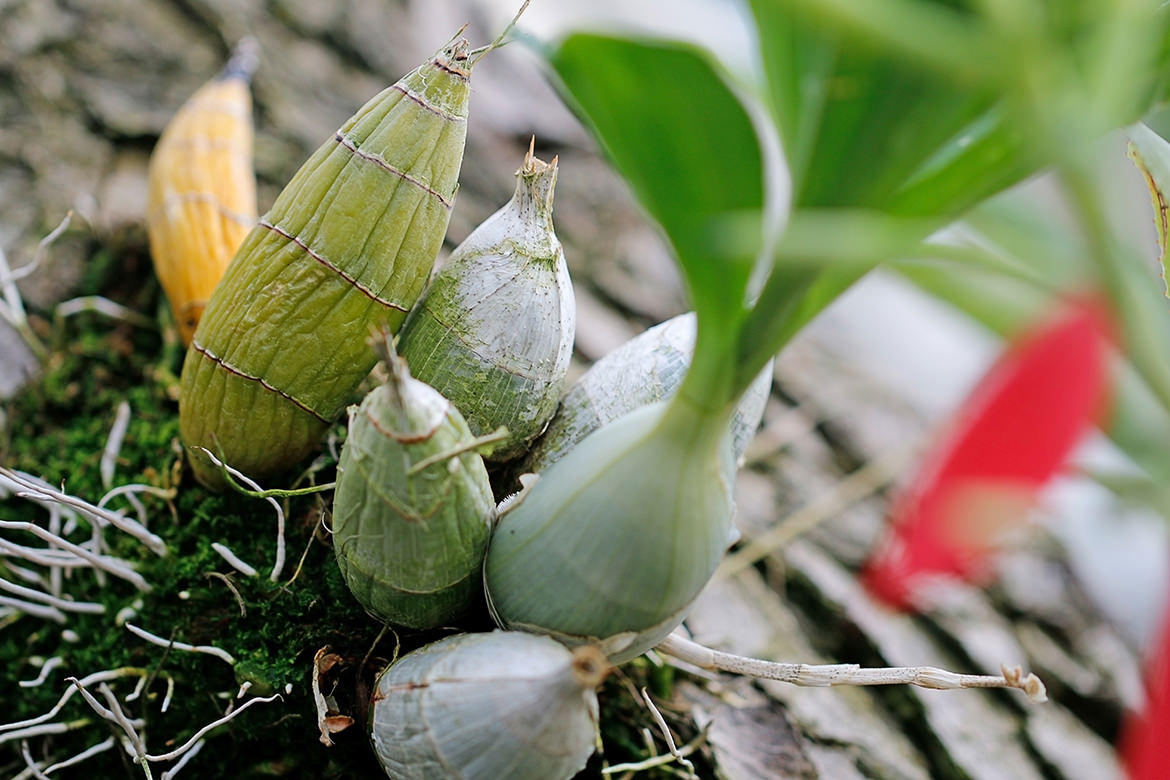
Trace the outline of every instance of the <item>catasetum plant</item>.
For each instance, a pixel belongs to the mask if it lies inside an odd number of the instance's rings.
[[[1082,36],[1085,9],[1053,8],[1051,19],[1008,3],[978,6],[872,0],[862,3],[752,1],[763,56],[765,100],[788,162],[788,193],[762,150],[774,136],[762,118],[753,119],[708,58],[688,47],[593,35],[572,35],[551,53],[551,62],[571,97],[674,248],[699,320],[694,360],[674,400],[634,412],[594,432],[544,472],[525,497],[501,517],[489,548],[485,574],[490,605],[500,625],[549,633],[570,642],[599,641],[616,662],[644,651],[677,624],[715,567],[730,525],[731,496],[721,461],[731,457],[724,435],[736,400],[762,366],[805,321],[873,264],[908,250],[969,207],[1042,166],[1057,162],[1074,181],[1083,181],[1078,154],[1101,133],[1139,117],[1160,94],[1167,11],[1149,4],[1106,15],[1113,31],[1124,30],[1134,38]],[[1149,67],[1120,91],[1086,74],[1080,63],[1104,57]],[[1022,34],[1042,49],[1043,57],[1015,57]],[[719,123],[690,122],[698,105]],[[775,217],[786,205],[791,207],[782,233]],[[765,209],[765,177],[773,197]]]
[[[922,239],[999,190],[1044,166],[1056,165],[1108,294],[1125,303],[1128,280],[1112,273],[1113,241],[1081,151],[1106,130],[1133,122],[1170,93],[1170,10],[1161,2],[902,0],[750,0],[761,56],[759,92],[734,88],[706,54],[685,45],[574,34],[547,53],[565,90],[676,253],[696,314],[693,357],[673,395],[598,424],[508,504],[490,537],[483,570],[489,605],[499,623],[563,639],[508,632],[449,638],[391,665],[376,685],[371,718],[375,750],[394,778],[568,778],[582,766],[595,745],[598,710],[593,692],[607,668],[655,645],[706,668],[756,673],[801,684],[912,683],[935,688],[1009,685],[1041,699],[1043,686],[1013,668],[1000,678],[949,674],[927,666],[863,671],[852,665],[761,664],[695,647],[671,632],[706,583],[727,545],[732,515],[732,419],[746,389],[790,336],[867,268],[903,252],[925,257]],[[221,461],[255,476],[277,472],[311,449],[375,362],[363,344],[370,324],[393,330],[419,293],[443,237],[461,163],[470,72],[477,55],[460,39],[362,108],[304,165],[242,246],[208,304],[186,358],[180,403],[182,437],[210,457],[194,464],[200,480],[218,485]],[[355,411],[337,485],[334,543],[345,578],[373,612],[408,625],[433,625],[457,614],[475,586],[482,540],[493,512],[474,439],[451,408],[391,361],[391,379]],[[37,545],[7,544],[32,582],[5,609],[80,624],[86,611],[101,616],[113,600],[76,601],[58,587],[69,570],[90,567],[134,586],[133,611],[176,614],[174,591],[152,586],[119,549],[103,551],[100,519],[154,547],[154,533],[102,507],[66,502],[94,521],[88,540],[54,505],[45,523],[7,522],[8,531],[38,535]],[[56,721],[60,708],[1,726],[7,740],[60,736],[103,717],[120,728],[104,749],[120,754],[124,733],[139,764],[186,760],[227,714],[168,754],[147,754],[139,730],[103,681],[123,678],[145,681],[120,701],[160,694],[145,668],[123,667],[77,678],[71,691],[94,687],[108,702],[84,699],[96,716]],[[1146,348],[1134,364],[1170,410],[1165,354]],[[421,533],[440,519],[468,521],[468,544],[449,554],[453,528],[430,540]],[[165,648],[236,658],[219,648],[165,638],[127,627]],[[62,495],[10,471],[21,492],[63,503]],[[246,615],[249,622],[290,617],[274,598]],[[195,560],[155,570],[175,585],[192,575]],[[1149,323],[1114,305],[1128,340]],[[209,546],[244,577],[251,568],[224,546]],[[24,747],[29,776],[55,770]],[[310,576],[280,586],[300,600]],[[246,632],[270,646],[271,625]],[[973,250],[951,256],[978,262],[989,254]],[[278,557],[283,562],[283,514],[278,512]],[[207,546],[198,535],[182,537],[185,548]],[[432,578],[428,566],[442,566],[453,579]]]

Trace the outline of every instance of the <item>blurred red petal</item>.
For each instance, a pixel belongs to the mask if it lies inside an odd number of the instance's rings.
[[[1146,666],[1145,683],[1146,702],[1142,712],[1131,714],[1123,728],[1121,743],[1121,751],[1130,780],[1164,780],[1170,777],[1170,750],[1166,749],[1170,741],[1170,613],[1164,618],[1160,639]]]
[[[1092,300],[1068,301],[1056,317],[1023,334],[996,362],[961,407],[949,431],[924,460],[921,469],[895,503],[892,515],[893,535],[871,558],[862,577],[873,595],[901,609],[911,606],[920,580],[937,575],[953,575],[976,580],[1003,529],[1024,521],[1040,489],[1060,471],[1086,430],[1097,421],[1104,408],[1108,341],[1112,332],[1106,308]]]

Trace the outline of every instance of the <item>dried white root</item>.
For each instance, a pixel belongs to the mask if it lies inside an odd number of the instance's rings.
[[[35,679],[29,680],[24,680],[18,681],[18,685],[25,688],[38,687],[46,681],[49,673],[55,668],[65,663],[63,658],[59,656],[53,656],[43,661],[40,671]]]
[[[607,777],[619,773],[634,773],[670,764],[685,758],[692,754],[702,745],[706,738],[706,732],[702,732],[692,741],[684,745],[675,752],[669,752],[651,757],[637,762],[631,762],[611,765],[600,770],[602,775]]]
[[[65,721],[53,721],[74,694],[79,692],[96,712],[116,723],[124,736],[120,741],[131,755],[144,755],[145,744],[138,736],[145,725],[145,719],[128,717],[107,683],[134,677],[139,678],[133,693],[123,699],[130,702],[142,693],[151,674],[146,668],[124,667],[90,674],[80,680],[68,678],[71,682],[53,708],[39,717],[0,725],[0,743],[20,741],[24,746],[30,738],[51,736],[94,727],[95,720],[88,717]],[[56,761],[26,762],[28,768],[17,777],[29,778],[47,776],[58,770],[79,764],[118,745],[120,740],[110,737],[73,756]],[[60,660],[51,658],[43,663],[40,679],[47,676],[50,669],[60,664]],[[96,686],[107,704],[100,705],[85,686]],[[168,685],[168,697],[173,687],[173,679],[164,675]],[[148,766],[145,774],[150,777]]]
[[[104,489],[108,490],[111,488],[118,457],[130,422],[131,410],[128,403],[124,400],[119,403],[116,411],[115,420],[108,435],[107,442],[100,459],[99,472]]]
[[[279,503],[270,496],[264,496],[265,500],[271,504],[277,514],[277,532],[275,561],[269,579],[274,582],[278,580],[284,566],[286,554],[285,545],[285,519],[283,511]],[[264,490],[257,483],[236,469],[224,463],[206,448],[195,447],[208,457],[214,466],[225,471],[254,490],[263,494]]]
[[[70,209],[60,223],[49,233],[39,241],[32,260],[28,263],[11,271],[6,262],[0,267],[0,289],[5,290],[5,300],[9,298],[10,294],[8,288],[13,283],[29,276],[36,271],[46,254],[48,247],[68,229],[74,213]],[[12,297],[19,301],[20,299],[18,293],[13,293]]]
[[[115,497],[125,495],[128,502],[132,504],[139,516],[139,522],[144,526],[146,525],[145,508],[137,497],[138,493],[147,493],[168,500],[174,499],[178,492],[173,488],[165,489],[150,485],[136,483],[123,485],[108,491],[98,502],[97,507],[104,508]]]
[[[169,492],[148,486],[123,486],[110,491],[97,506],[70,495],[31,474],[0,467],[0,498],[11,496],[28,500],[46,510],[49,516],[47,523],[0,521],[0,560],[11,577],[0,577],[0,619],[15,620],[24,615],[65,625],[75,614],[104,614],[107,606],[96,601],[73,600],[64,590],[66,583],[79,582],[72,574],[78,570],[92,571],[99,587],[105,587],[108,575],[124,580],[143,593],[152,588],[131,561],[109,555],[104,533],[113,528],[130,536],[156,555],[165,556],[167,551],[164,541],[145,527],[145,508],[140,509],[138,521],[104,508],[103,504],[115,495],[157,491],[170,498]],[[61,661],[52,659],[43,666],[40,677],[20,683],[26,687],[43,684],[52,668]],[[63,641],[78,641],[76,633],[66,629],[62,634]],[[39,547],[24,542],[23,536],[29,536],[45,544]],[[15,726],[0,724],[0,734]],[[88,536],[84,540],[72,541],[82,535]]]
[[[0,319],[6,320],[20,335],[41,361],[47,356],[47,351],[29,326],[22,298],[16,285],[17,281],[33,273],[40,264],[50,244],[58,238],[68,227],[72,218],[72,211],[69,211],[58,226],[39,242],[31,262],[14,270],[10,268],[5,254],[0,247]]]
[[[55,771],[79,764],[116,746],[115,738],[111,736],[105,740],[96,744],[73,756],[48,766],[44,771],[46,775],[50,774]]]
[[[25,614],[62,624],[66,622],[65,614],[53,607],[34,603],[20,599],[6,596],[0,596],[0,606],[11,608]]]
[[[772,662],[717,651],[687,639],[676,632],[661,642],[656,649],[673,657],[704,669],[723,671],[763,679],[775,680],[807,687],[824,687],[840,685],[876,685],[909,684],[925,688],[945,690],[964,688],[1011,688],[1021,690],[1034,702],[1041,703],[1047,701],[1045,686],[1035,674],[1024,675],[1021,668],[1002,666],[1002,676],[960,674],[933,667],[907,667],[863,668],[855,664],[814,665]]]
[[[60,504],[76,511],[94,521],[97,527],[112,526],[138,540],[154,553],[161,557],[167,554],[166,544],[161,538],[151,532],[142,524],[99,506],[94,505],[49,486],[25,473],[0,467],[0,478],[4,478],[10,484],[18,486],[17,495],[34,501],[46,507],[52,504]],[[126,493],[127,487],[118,489]]]
[[[128,703],[133,701],[139,698],[144,690],[148,679],[144,677],[139,679],[139,680],[131,694],[127,695],[124,700]]]
[[[47,521],[15,522],[0,520],[0,554],[4,575],[0,580],[0,623],[20,619],[23,614],[63,624],[75,613],[106,613],[105,604],[71,599],[68,590],[73,583],[89,584],[75,574],[92,571],[99,587],[105,587],[107,576],[123,579],[144,593],[151,588],[131,560],[111,555],[112,532],[126,533],[157,556],[169,554],[165,542],[147,528],[147,509],[137,497],[144,492],[171,501],[175,492],[148,485],[124,485],[108,490],[96,505],[71,495],[33,475],[0,467],[0,499],[14,497],[28,500],[48,512]],[[269,702],[278,697],[251,699],[203,727],[182,744],[176,738],[166,746],[180,746],[168,753],[150,754],[145,736],[146,719],[129,715],[131,702],[144,701],[152,676],[146,669],[130,667],[91,673],[67,687],[52,709],[36,717],[0,725],[0,743],[13,743],[25,758],[21,778],[40,778],[82,763],[112,749],[125,749],[149,779],[162,761],[171,764],[162,777],[173,777],[204,747],[209,733],[257,702]],[[54,736],[103,726],[94,716],[62,718],[63,711],[78,693],[101,718],[115,725],[117,733],[72,756],[43,754],[34,761],[38,739],[51,748]],[[129,418],[128,407],[122,406],[102,457],[102,477],[108,488],[114,474],[116,460]],[[231,654],[219,648],[169,641],[130,624],[126,628],[145,640],[172,649],[213,655],[228,663],[235,663]],[[39,667],[37,676],[19,683],[29,688],[46,684],[64,661],[62,657],[29,659]],[[117,610],[115,624],[124,625],[143,606],[140,598]],[[176,694],[174,679],[164,673],[158,679],[166,684],[160,711],[165,713]],[[129,501],[129,510],[106,508],[117,496]],[[60,634],[65,642],[81,641],[75,632],[66,629]],[[130,691],[128,678],[136,678]]]
[[[654,704],[645,687],[640,689],[641,699],[650,711],[667,745],[670,756],[680,764],[685,767],[688,773],[688,780],[699,780],[694,765],[677,746],[674,740],[673,735],[660,711]]]
[[[57,597],[41,591],[16,584],[0,577],[0,589],[18,597],[37,602],[41,602],[61,612],[69,612],[91,614],[103,614],[106,608],[103,604],[92,602],[77,602]]]
[[[221,659],[230,665],[235,665],[235,659],[229,652],[217,647],[206,645],[193,645],[178,641],[165,639],[127,622],[124,627],[137,636],[153,644],[166,648],[189,652],[211,655]]]
[[[258,575],[258,571],[238,557],[232,550],[222,543],[216,542],[211,544],[212,549],[220,555],[228,564],[241,573],[249,577],[253,577]]]
[[[144,720],[129,718],[116,697],[104,681],[97,682],[97,690],[104,700],[104,705],[85,687],[85,681],[67,677],[71,687],[67,690],[79,692],[91,709],[101,717],[117,726],[125,737],[135,762],[139,764],[148,780],[153,780],[153,774],[149,764],[176,761],[175,765],[163,774],[163,778],[172,777],[204,746],[206,736],[213,730],[235,718],[257,703],[268,703],[282,698],[280,694],[250,699],[237,708],[228,710],[224,716],[205,725],[180,746],[166,753],[152,754],[147,751],[145,742],[139,730],[144,726]],[[94,747],[90,751],[98,752]],[[70,761],[80,760],[76,757]]]
[[[13,741],[26,739],[35,736],[44,736],[60,734],[86,727],[91,724],[91,720],[86,718],[63,722],[53,722],[40,724],[17,729],[0,734],[0,744]]]
[[[0,723],[0,743],[31,735],[28,730],[35,728],[52,728],[48,731],[40,731],[35,733],[62,733],[73,728],[78,728],[89,723],[89,719],[74,724],[71,728],[69,723],[47,723],[57,715],[76,692],[73,687],[68,687],[53,707],[43,715],[34,718],[8,723]],[[117,669],[105,670],[93,673],[81,679],[81,684],[86,686],[128,677],[144,677],[149,676],[148,670],[137,667],[122,667]]]
[[[72,554],[72,558],[49,555],[35,555],[35,553],[46,553],[50,551],[22,547],[0,539],[0,553],[6,552],[45,565],[54,565],[51,561],[56,557],[58,564],[69,568],[87,565],[131,583],[140,591],[149,592],[152,588],[139,573],[133,569],[128,562],[109,556],[96,554],[81,546],[55,535],[50,531],[32,523],[5,521],[0,520],[0,530],[25,531],[37,537],[51,546]]]
[[[161,780],[169,780],[177,775],[200,751],[206,743],[206,739],[200,739],[185,753],[178,759],[172,767],[162,773]]]
[[[231,710],[222,717],[205,725],[200,729],[185,743],[176,749],[164,754],[146,756],[146,760],[153,762],[172,761],[191,750],[210,732],[233,719],[257,703],[270,703],[278,699],[283,701],[283,696],[278,693],[267,697],[258,697],[247,700],[239,708]]]
[[[56,318],[64,318],[87,312],[99,313],[112,319],[147,329],[156,327],[156,323],[150,318],[134,310],[101,296],[92,295],[78,297],[62,302],[55,307],[54,314]]]
[[[28,771],[32,773],[32,777],[37,778],[37,780],[49,780],[41,769],[41,765],[34,760],[31,754],[27,740],[21,741],[21,755],[26,765]]]

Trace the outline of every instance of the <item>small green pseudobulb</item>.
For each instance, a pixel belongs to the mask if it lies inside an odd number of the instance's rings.
[[[463,615],[477,600],[482,589],[481,569],[495,508],[487,473],[480,456],[472,450],[476,443],[458,410],[434,389],[411,377],[404,361],[395,355],[389,335],[381,344],[390,375],[387,382],[371,391],[359,406],[351,407],[348,435],[341,453],[334,501],[332,526],[335,555],[347,585],[362,606],[381,620],[416,629],[443,626]]]
[[[261,479],[293,466],[316,446],[329,423],[339,415],[375,362],[364,341],[372,326],[397,329],[424,286],[447,229],[465,144],[471,58],[467,42],[462,38],[369,101],[308,159],[245,240],[212,295],[188,351],[180,384],[181,437],[188,448],[204,447],[249,476]],[[197,479],[214,489],[223,487],[220,473],[207,459],[190,457]]]
[[[583,769],[596,744],[599,715],[595,690],[610,668],[595,647],[583,646],[570,651],[549,638],[516,632],[498,632],[455,635],[423,647],[388,667],[378,680],[371,705],[371,740],[379,761],[389,777],[400,780],[567,780]]]
[[[575,333],[575,303],[563,251],[553,229],[552,206],[557,173],[556,158],[549,165],[534,157],[530,145],[511,201],[475,229],[439,269],[404,325],[398,345],[415,376],[433,386],[461,410],[474,434],[483,435],[504,426],[510,434],[485,457],[500,462],[520,456],[543,430],[556,409],[568,369]]]

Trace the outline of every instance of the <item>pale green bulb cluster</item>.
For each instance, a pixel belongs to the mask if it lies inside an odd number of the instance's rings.
[[[623,662],[650,648],[679,624],[724,552],[731,529],[734,462],[761,415],[767,376],[743,409],[704,409],[676,393],[690,363],[696,335],[693,315],[663,326],[615,354],[561,400],[576,327],[571,283],[551,215],[558,166],[526,155],[513,198],[462,243],[423,289],[446,230],[463,155],[471,67],[476,57],[460,39],[365,105],[305,163],[244,242],[208,305],[185,359],[179,412],[183,439],[251,476],[268,477],[297,463],[314,447],[376,362],[366,343],[372,330],[390,376],[350,410],[348,433],[341,453],[332,514],[333,545],[340,570],[355,598],[377,619],[419,631],[452,625],[485,600],[497,624],[580,646],[572,652],[548,638],[510,632],[454,637],[410,655],[384,673],[374,705],[374,744],[386,769],[394,777],[493,778],[569,778],[592,752],[597,716],[593,691],[609,663]],[[505,463],[525,457],[541,477],[499,515],[483,457]],[[489,710],[485,698],[510,704],[515,719],[488,718],[480,742],[463,740],[468,723]],[[652,361],[656,380],[639,393],[626,392],[630,372]],[[219,488],[222,477],[211,461],[191,458],[198,480]],[[405,319],[397,357],[391,335]],[[623,404],[596,404],[608,392]]]

